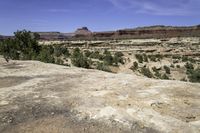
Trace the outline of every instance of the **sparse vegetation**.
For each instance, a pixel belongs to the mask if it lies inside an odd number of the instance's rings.
[[[78,67],[89,68],[90,68],[89,61],[87,57],[85,56],[84,55],[80,50],[81,49],[77,48],[75,49],[74,49],[71,59],[73,65]]]
[[[104,63],[98,63],[97,68],[99,70],[106,71],[107,72],[111,72],[110,68],[109,67],[109,66]]]
[[[131,70],[135,71],[136,70],[138,69],[138,63],[136,61],[133,63],[133,67],[132,65]]]
[[[8,62],[10,60],[8,59],[21,60],[32,60],[37,59],[38,54],[39,55],[41,48],[38,44],[37,39],[37,38],[36,34],[31,34],[31,32],[24,30],[22,31],[18,31],[13,34],[15,34],[15,38],[11,39],[4,40],[1,44],[1,53]]]
[[[143,63],[143,56],[140,54],[136,54],[135,56],[139,63]]]
[[[149,68],[144,67],[141,69],[141,73],[145,76],[149,78],[152,78],[153,76],[153,75],[149,69]]]
[[[176,65],[177,68],[181,68],[180,65]]]
[[[15,33],[15,38],[0,41],[0,53],[8,62],[9,59],[20,60],[38,60],[47,63],[53,63],[61,65],[66,65],[70,66],[72,65],[85,68],[97,69],[110,72],[113,71],[120,71],[122,65],[126,65],[132,70],[137,73],[139,72],[144,75],[150,78],[167,79],[181,79],[178,77],[178,73],[184,73],[185,80],[192,82],[198,82],[199,64],[199,58],[194,54],[182,54],[178,52],[171,47],[169,51],[164,51],[168,53],[155,52],[157,50],[144,50],[142,49],[137,51],[137,54],[135,54],[136,61],[134,61],[131,67],[129,66],[134,57],[130,56],[135,52],[117,52],[112,49],[112,51],[106,47],[102,48],[86,49],[82,47],[89,42],[84,42],[75,43],[76,45],[75,47],[81,47],[79,48],[69,47],[65,44],[69,44],[70,42],[65,43],[63,42],[58,44],[53,42],[51,45],[39,45],[37,39],[39,38],[37,34],[32,34],[31,32],[23,30]],[[112,43],[118,42],[119,43],[122,41],[118,40],[113,40]],[[92,46],[96,45],[99,43],[91,42]],[[194,50],[194,47],[190,47],[190,50]],[[184,48],[179,51],[184,52]],[[185,62],[185,67],[183,67],[183,62]],[[177,75],[173,74],[176,70]],[[133,42],[129,40],[129,44]],[[170,62],[171,65],[167,66]],[[81,45],[78,45],[77,44],[81,43]],[[172,47],[175,45],[170,45]],[[103,44],[102,41],[100,44]],[[146,44],[143,46],[147,46]],[[107,49],[103,51],[103,49]]]
[[[164,68],[167,74],[171,74],[170,68],[169,67],[165,65]]]
[[[190,70],[188,76],[190,82],[196,82],[200,83],[200,68],[198,68],[194,70]]]
[[[165,74],[163,74],[161,78],[167,80],[169,80],[169,77]]]

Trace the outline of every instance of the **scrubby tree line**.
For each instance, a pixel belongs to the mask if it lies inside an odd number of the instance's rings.
[[[69,56],[69,50],[61,46],[48,46],[42,45],[42,46],[38,44],[39,35],[35,33],[30,33],[32,32],[24,30],[22,31],[18,31],[14,33],[14,38],[10,39],[2,40],[4,41],[0,42],[0,54],[5,58],[8,63],[9,59],[18,60],[38,60],[43,62],[50,63],[62,64],[62,62],[59,57],[62,56]]]
[[[36,34],[31,34],[30,32],[23,30],[25,31],[19,31],[14,33],[15,35],[16,36],[12,39],[7,39],[0,42],[0,52],[4,57],[7,60],[5,61],[9,61],[9,59],[19,60],[29,60],[36,59],[37,57],[40,53],[41,48],[38,44],[37,39],[38,39]]]
[[[97,51],[82,51],[78,48],[76,48],[70,52],[64,45],[39,45],[38,41],[39,37],[39,35],[31,32],[29,31],[24,30],[22,31],[18,31],[14,33],[14,38],[5,40],[1,42],[0,43],[0,54],[5,58],[7,62],[11,59],[14,60],[38,60],[47,63],[53,63],[63,65],[68,65],[63,62],[69,59],[70,59],[72,64],[75,66],[79,67],[88,68],[94,68],[105,71],[111,71],[109,67],[109,66],[114,65],[112,66],[117,66],[121,63],[122,64],[124,63],[123,59],[123,55],[121,52],[117,52],[113,54],[110,52],[106,50],[102,53],[101,53]],[[99,60],[96,65],[96,67],[92,67],[94,62],[93,63],[92,59],[97,59]]]

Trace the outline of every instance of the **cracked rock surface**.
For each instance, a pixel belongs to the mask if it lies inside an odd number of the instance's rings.
[[[200,132],[200,84],[189,83],[177,81],[156,80],[123,73],[115,74],[94,70],[90,70],[78,68],[71,68],[63,66],[42,63],[37,61],[11,61],[7,63],[0,57],[0,133],[24,133],[28,132],[41,133],[56,133],[65,132],[69,133],[84,132],[118,132],[142,132],[153,133],[157,132],[184,133],[196,133]]]

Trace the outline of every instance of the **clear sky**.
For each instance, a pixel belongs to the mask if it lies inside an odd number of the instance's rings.
[[[52,31],[69,32],[73,32],[77,27],[87,26],[90,30],[95,31],[104,31],[121,29],[126,28],[131,28],[140,26],[159,25],[175,25],[180,26],[195,25],[200,24],[200,0],[0,0],[0,34],[11,35],[14,31],[18,30],[25,29],[33,31]]]

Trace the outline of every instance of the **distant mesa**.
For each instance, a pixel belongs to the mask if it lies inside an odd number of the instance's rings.
[[[75,32],[76,35],[85,35],[86,36],[92,34],[92,32],[86,27],[81,27],[83,28],[78,28]]]
[[[35,32],[38,33],[40,35],[40,39],[43,40],[96,40],[115,39],[138,39],[157,38],[163,38],[182,37],[200,37],[200,25],[192,26],[170,26],[158,25],[154,25],[156,26],[138,27],[139,28],[124,29],[113,31],[98,32],[94,32],[90,31],[87,27],[78,28],[75,32],[70,33],[50,32]],[[0,34],[0,40],[8,38],[7,36],[1,36]]]

